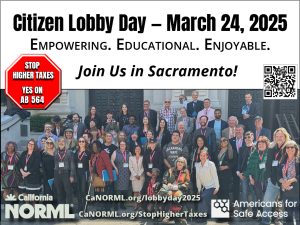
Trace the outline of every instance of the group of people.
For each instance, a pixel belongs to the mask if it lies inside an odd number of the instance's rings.
[[[143,103],[143,112],[137,116],[131,114],[126,104],[122,104],[119,115],[107,111],[105,123],[97,113],[95,105],[91,107],[89,113],[82,123],[78,114],[74,112],[71,122],[64,127],[59,116],[54,116],[52,122],[44,124],[44,131],[37,140],[30,139],[24,151],[20,155],[16,143],[12,141],[7,142],[5,149],[1,154],[1,188],[4,198],[12,192],[16,195],[20,193],[47,194],[55,196],[57,203],[72,203],[76,192],[79,212],[84,210],[89,184],[95,176],[104,179],[104,171],[108,173],[108,177],[103,188],[94,187],[95,194],[117,194],[126,196],[131,195],[138,196],[143,194],[149,196],[157,194],[174,196],[187,195],[200,195],[200,202],[184,206],[200,212],[210,214],[210,203],[212,198],[229,199],[236,201],[247,201],[250,196],[252,201],[263,201],[274,202],[284,200],[298,202],[294,207],[285,207],[288,214],[285,222],[292,224],[295,217],[299,222],[299,148],[296,142],[291,139],[286,129],[281,127],[275,130],[272,136],[270,130],[263,127],[263,119],[258,113],[258,107],[253,101],[250,93],[245,94],[245,105],[241,107],[241,115],[231,116],[225,121],[221,119],[221,109],[212,109],[210,99],[198,100],[198,92],[193,90],[191,102],[185,102],[179,110],[172,108],[170,99],[165,99],[163,108],[158,112],[150,108],[150,103],[147,99]],[[111,204],[107,203],[101,204],[101,210],[125,209],[124,202]],[[147,204],[135,204],[135,209],[151,210]],[[253,208],[254,212],[258,211],[271,212],[271,207]],[[270,217],[264,216],[261,223],[270,224]],[[173,210],[171,205],[168,210]],[[240,122],[237,117],[241,117]]]

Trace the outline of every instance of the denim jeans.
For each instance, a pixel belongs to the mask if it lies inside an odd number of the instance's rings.
[[[275,202],[276,199],[280,193],[280,187],[278,185],[274,185],[269,178],[268,181],[266,190],[263,201],[265,202],[269,202],[271,203]],[[262,217],[262,223],[267,225],[268,224],[272,223],[271,222],[269,217]],[[271,212],[272,208],[273,207],[264,207],[263,210],[264,214]]]
[[[211,206],[211,201],[213,194],[213,193],[215,190],[215,188],[210,188],[208,189],[204,189],[204,190],[200,192],[200,199],[198,209],[199,212],[205,213],[206,212],[209,216],[210,212]]]
[[[241,201],[245,201],[244,202],[248,201],[248,193],[249,195],[250,193],[252,198],[251,201],[256,202],[257,200],[252,184],[251,186],[248,179],[243,179],[245,180],[241,180],[242,191],[241,196]],[[252,210],[254,211],[258,210],[256,209],[256,208]],[[246,210],[244,207],[242,210]]]

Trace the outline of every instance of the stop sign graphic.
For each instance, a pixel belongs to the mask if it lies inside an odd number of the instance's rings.
[[[61,69],[46,55],[21,55],[5,72],[5,92],[7,96],[18,105],[21,109],[46,109],[61,93]]]

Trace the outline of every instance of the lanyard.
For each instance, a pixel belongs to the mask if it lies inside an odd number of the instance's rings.
[[[206,129],[204,129],[204,133],[202,128],[201,127],[201,131],[200,129],[202,135],[205,136],[206,134]]]
[[[150,162],[152,163],[154,155],[155,155],[155,151],[153,151],[152,155],[150,152]]]
[[[122,152],[123,155],[124,163],[126,163],[126,149],[123,154]]]
[[[64,150],[64,155],[61,157],[60,153],[59,152],[58,150],[58,154],[60,161],[63,161],[66,155],[66,150]]]
[[[84,155],[85,151],[84,150],[81,154],[81,156],[79,151],[78,157],[79,161],[81,161]]]
[[[12,165],[12,163],[15,153],[11,156],[8,155],[9,159],[7,160],[9,160],[9,164]]]
[[[25,161],[25,165],[27,165],[29,160],[31,156],[32,155],[27,154],[26,157]]]

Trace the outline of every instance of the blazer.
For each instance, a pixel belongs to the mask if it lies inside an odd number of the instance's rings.
[[[266,136],[271,142],[271,130],[266,128],[262,128],[259,134],[259,136]],[[254,137],[254,141],[258,141],[256,139],[256,129],[253,130]]]
[[[189,151],[189,153],[191,152],[192,142],[192,134],[185,132],[183,135],[183,137],[181,141],[181,143],[187,147]]]
[[[254,129],[254,118],[259,115],[260,115],[258,106],[257,105],[257,104],[252,102],[250,105],[250,109],[249,109],[248,113],[250,116],[249,118],[245,119],[244,120],[242,116],[241,118],[243,119],[241,120],[243,125],[245,125],[246,128],[245,131],[252,130]]]
[[[161,148],[162,148],[171,141],[171,135],[170,131],[165,128],[163,134],[163,136],[161,142]],[[157,138],[159,134],[159,132],[157,129],[155,136],[155,138]]]
[[[209,127],[206,127],[206,131],[204,136],[206,137],[206,141],[209,153],[211,157],[213,156],[215,151],[217,150],[216,135],[214,129]],[[195,145],[197,137],[198,136],[202,134],[201,131],[201,127],[194,132],[193,140],[192,145],[193,143],[193,147],[195,147]]]
[[[149,114],[151,115],[148,115],[149,121],[153,130],[155,130],[157,126],[157,112],[154,110],[150,109],[149,112],[150,110]],[[144,111],[142,112],[138,115],[138,120],[139,126],[142,126],[143,124]]]
[[[221,136],[226,138],[229,139],[229,129],[231,128],[228,127],[226,128],[223,130],[222,129]]]
[[[203,101],[199,100],[197,100],[193,108],[193,101],[188,103],[187,106],[187,115],[190,117],[196,118],[198,114],[198,112],[202,110],[204,108]],[[196,113],[193,117],[193,112],[197,112]]]
[[[163,155],[162,151],[159,145],[157,144],[154,150],[154,152],[152,152],[152,160],[153,168],[156,168],[160,170],[160,176],[162,176],[164,171],[164,168]],[[152,170],[153,169],[149,168],[149,163],[151,163],[150,157],[151,159],[151,154],[150,149],[146,148],[143,154],[143,164],[145,175],[147,172],[151,172]]]
[[[226,128],[228,127],[228,123],[226,121],[222,120],[221,121],[221,131],[222,131]],[[214,126],[215,120],[210,121],[208,123],[208,127],[213,128],[214,128]]]
[[[232,171],[235,172],[237,171],[238,165],[238,158],[240,152],[241,154],[241,149],[245,147],[243,146],[246,146],[246,144],[244,140],[244,139],[243,137],[242,146],[240,148],[239,153],[238,153],[236,145],[236,137],[229,139],[229,143],[231,144],[233,151],[234,162],[232,167]]]
[[[194,118],[188,117],[187,115],[185,125],[185,131],[188,133],[192,133],[194,130]],[[176,123],[176,130],[178,127],[178,123],[183,121],[183,117],[178,117]]]
[[[129,169],[131,173],[130,180],[136,180],[135,176],[139,176],[144,177],[144,173],[143,160],[143,156],[139,156],[141,157],[139,159],[137,163],[136,156],[130,156],[129,159]]]
[[[63,125],[60,129],[59,134],[57,134],[56,129],[57,128],[52,129],[51,133],[58,137],[64,136],[64,130]]]
[[[83,123],[81,122],[79,122],[78,125],[77,136],[77,140],[81,137],[82,137],[83,134],[85,130],[85,127]],[[73,127],[74,129],[74,124],[72,123],[70,123],[68,127],[69,129],[70,127],[73,131],[74,133],[74,131]]]

